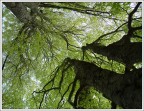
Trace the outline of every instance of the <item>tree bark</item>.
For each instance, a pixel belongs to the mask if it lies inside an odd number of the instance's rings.
[[[83,86],[88,86],[96,88],[96,90],[97,90],[103,93],[104,97],[108,98],[109,99],[116,104],[124,108],[129,109],[141,109],[142,107],[142,69],[136,69],[132,71],[128,71],[124,74],[118,74],[115,72],[110,71],[105,69],[102,69],[96,66],[95,64],[82,61],[73,59],[71,61],[74,66],[76,75],[76,78],[81,82],[79,83]]]
[[[36,12],[39,5],[39,2],[27,2],[29,3],[25,2],[3,2],[4,5],[14,14],[17,18],[18,19],[23,23],[26,23],[34,21],[33,20],[33,18],[30,11],[28,11],[28,7],[31,11],[35,11]]]
[[[127,66],[129,70],[133,65],[135,63],[141,62],[142,60],[142,43],[140,42],[130,43],[126,42],[122,43],[120,42],[124,40],[121,40],[117,42],[109,45],[107,46],[101,46],[95,43],[87,44],[88,45],[84,48],[87,50],[87,49],[91,49],[94,52],[98,54],[100,54],[107,57],[108,59],[117,61],[118,62],[122,63]],[[122,37],[125,38],[125,37],[126,36]]]

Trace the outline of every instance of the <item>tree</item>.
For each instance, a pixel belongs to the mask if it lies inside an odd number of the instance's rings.
[[[97,2],[95,3],[56,3],[38,2],[34,3],[20,2],[3,2],[3,64],[2,68],[3,72],[3,108],[80,108],[127,108],[131,109],[142,108],[142,69],[141,65],[142,57],[142,28],[141,3],[116,3],[118,2],[110,3]]]

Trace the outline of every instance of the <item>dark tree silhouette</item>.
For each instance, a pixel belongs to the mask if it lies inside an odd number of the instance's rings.
[[[63,31],[60,35],[67,45],[67,49],[70,46],[77,48],[80,48],[83,53],[83,59],[81,60],[70,58],[65,58],[61,65],[56,68],[51,79],[46,83],[42,89],[38,91],[34,91],[33,94],[43,94],[42,98],[40,102],[39,108],[42,108],[43,101],[46,94],[51,91],[56,90],[54,91],[61,90],[64,79],[66,79],[66,72],[70,69],[74,69],[75,76],[72,82],[68,86],[66,91],[62,95],[61,93],[61,98],[57,108],[61,108],[61,103],[64,97],[69,90],[70,92],[68,98],[68,102],[75,108],[84,108],[79,105],[80,101],[81,101],[80,97],[83,91],[88,89],[90,87],[94,87],[95,89],[103,94],[103,96],[112,101],[112,109],[115,109],[117,104],[123,108],[134,109],[142,109],[142,68],[136,68],[134,64],[142,62],[142,41],[133,42],[132,39],[137,38],[141,39],[141,36],[137,35],[137,31],[142,32],[142,25],[138,26],[133,26],[133,22],[140,18],[134,18],[134,14],[141,8],[141,3],[137,3],[137,4],[132,11],[128,13],[127,21],[122,22],[124,23],[114,30],[102,35],[97,39],[91,43],[88,43],[84,46],[78,47],[69,43],[69,39],[65,35],[66,33],[70,33],[74,34],[74,31],[69,30],[67,31]],[[60,9],[77,12],[83,14],[110,19],[116,21],[120,19],[116,18],[112,18],[110,15],[110,12],[108,12],[101,10],[100,11],[77,3],[70,3],[68,7],[68,5],[61,5],[50,3],[39,3],[41,2],[33,3],[25,3],[7,2],[2,3],[24,24],[20,31],[18,35],[24,34],[27,35],[27,38],[31,36],[31,34],[39,29],[44,31],[47,29],[41,25],[41,20],[49,20],[43,13],[39,8],[49,8]],[[119,74],[116,72],[111,70],[105,69],[101,67],[96,65],[93,61],[87,61],[85,60],[87,56],[87,51],[91,51],[94,55],[99,54],[103,56],[108,58],[109,61],[115,61],[123,64],[125,69],[124,74]],[[112,36],[117,33],[121,32],[123,26],[127,27],[127,31],[125,35],[119,40],[114,42],[107,45],[102,44],[103,39],[108,36]],[[61,75],[59,78],[59,86],[54,86],[57,75],[61,71]],[[10,56],[7,55],[5,60],[3,64],[3,70],[6,62]],[[76,88],[78,83],[79,83],[79,88]],[[50,89],[46,87],[51,86]],[[17,41],[18,37],[14,40]],[[38,16],[41,19],[37,19]],[[59,4],[64,4],[63,2]],[[27,10],[30,9],[30,11]]]

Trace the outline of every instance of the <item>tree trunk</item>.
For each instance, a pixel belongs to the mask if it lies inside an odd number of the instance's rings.
[[[93,42],[94,43],[88,44],[84,47],[86,51],[88,49],[94,50],[92,51],[98,54],[100,54],[107,57],[108,59],[117,61],[118,62],[123,63],[126,67],[130,67],[128,68],[129,70],[131,66],[132,67],[134,63],[137,63],[142,61],[142,43],[140,42],[129,43],[127,42],[120,42],[122,41],[127,37],[125,36],[122,38],[123,39],[115,43],[111,44],[107,46],[102,46]]]
[[[136,69],[132,71],[129,71],[124,74],[118,74],[114,72],[104,69],[102,69],[98,67],[92,63],[90,63],[78,60],[72,59],[71,61],[74,66],[76,75],[76,78],[81,82],[79,83],[83,86],[88,86],[96,88],[96,90],[100,91],[104,96],[105,97],[109,99],[116,104],[124,108],[129,109],[141,109],[142,107],[142,69]]]
[[[39,5],[39,2],[27,2],[29,3],[25,2],[3,2],[4,5],[14,14],[17,18],[18,19],[23,23],[26,23],[34,21],[33,20],[33,18],[31,12],[30,11],[32,11],[37,12],[37,9]],[[29,11],[28,12],[28,8],[31,10]]]

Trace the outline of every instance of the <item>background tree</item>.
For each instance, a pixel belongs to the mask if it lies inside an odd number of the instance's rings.
[[[54,3],[38,2],[34,3],[20,2],[4,2],[3,9],[3,64],[2,68],[3,72],[3,108],[135,108],[142,108],[142,73],[141,69],[142,49],[142,31],[141,3],[116,3],[118,2],[110,3],[111,2],[105,3],[100,2],[92,3]]]

